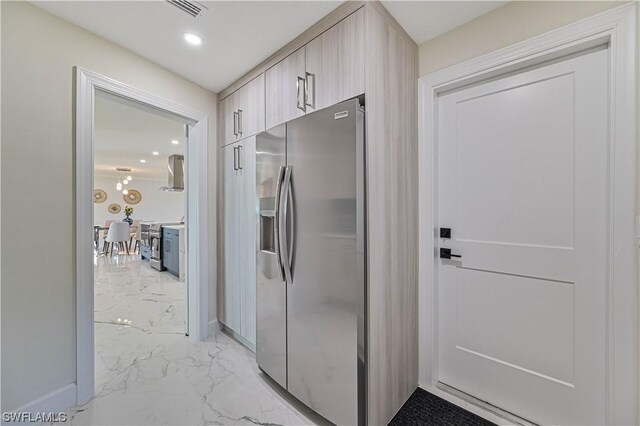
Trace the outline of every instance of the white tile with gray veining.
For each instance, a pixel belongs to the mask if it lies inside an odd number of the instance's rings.
[[[111,258],[97,257],[95,271],[96,369],[96,396],[91,402],[70,411],[69,423],[80,425],[98,424],[121,425],[252,425],[306,425],[314,423],[299,410],[306,411],[271,385],[257,367],[253,353],[224,334],[219,334],[203,342],[197,342],[185,336],[185,284],[169,274],[156,271],[134,256],[122,256]]]

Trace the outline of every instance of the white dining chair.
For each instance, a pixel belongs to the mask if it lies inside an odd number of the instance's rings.
[[[130,234],[129,247],[131,248],[133,241],[135,241],[135,245],[133,247],[133,251],[135,254],[136,250],[139,250],[141,235],[141,220],[134,220],[132,225],[130,229]]]
[[[120,250],[125,249],[128,255],[129,251],[130,225],[125,222],[113,222],[109,227],[108,233],[106,238],[107,246],[107,252],[110,251],[110,255],[113,256],[113,252],[114,246],[117,242],[117,254],[119,254]]]
[[[102,252],[106,254],[107,252],[108,244],[106,240],[107,234],[108,234],[108,230],[111,224],[112,223],[116,221],[112,220],[106,220],[105,222],[103,234],[103,245]]]

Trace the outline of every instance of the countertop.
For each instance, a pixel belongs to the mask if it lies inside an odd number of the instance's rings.
[[[163,228],[173,229],[177,230],[181,230],[184,229],[185,225],[163,225]]]

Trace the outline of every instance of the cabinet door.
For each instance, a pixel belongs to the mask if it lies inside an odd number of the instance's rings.
[[[239,196],[238,192],[237,151],[237,144],[231,144],[222,148],[223,166],[223,215],[223,232],[224,236],[223,259],[223,281],[220,296],[222,300],[220,318],[224,325],[238,334],[240,331],[239,286],[239,270],[241,266],[238,257],[237,233],[238,231],[237,220],[238,200]]]
[[[238,129],[239,139],[243,139],[265,130],[265,103],[264,80],[264,74],[261,74],[252,80],[237,91],[237,107],[239,115]]]
[[[256,197],[255,152],[255,136],[243,140],[239,143],[240,149],[240,176],[242,196],[238,213],[238,241],[240,266],[241,327],[241,334],[244,339],[255,347],[256,335],[256,252],[257,248],[256,233],[257,220]]]
[[[265,78],[266,128],[268,129],[302,115],[304,115],[304,87],[298,87],[298,78],[304,80],[305,74],[305,48],[302,47],[266,71]]]
[[[308,101],[307,112],[327,107],[364,93],[365,72],[364,57],[364,8],[361,8],[316,38],[306,45],[306,64],[308,91]]]
[[[238,137],[237,132],[236,114],[237,112],[237,92],[234,92],[226,98],[221,101],[218,106],[218,140],[220,146],[224,146],[236,141]]]

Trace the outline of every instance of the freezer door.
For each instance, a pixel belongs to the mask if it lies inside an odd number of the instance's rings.
[[[258,211],[257,236],[256,299],[257,310],[256,315],[256,359],[260,368],[280,385],[286,388],[286,284],[277,254],[276,223],[276,201],[278,182],[282,177],[280,171],[284,170],[286,147],[285,132],[287,127],[283,124],[260,134],[256,138],[256,207]]]
[[[293,219],[295,225],[287,243],[293,254],[291,261],[292,281],[287,284],[288,370],[288,391],[325,418],[338,425],[363,424],[364,390],[364,365],[363,361],[364,341],[363,312],[365,292],[364,261],[364,180],[363,117],[356,100],[351,100],[292,121],[287,124],[287,162],[291,172],[292,199],[287,209],[289,222]]]

